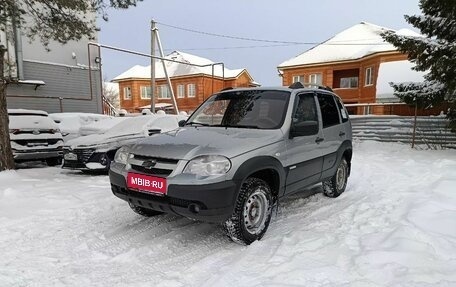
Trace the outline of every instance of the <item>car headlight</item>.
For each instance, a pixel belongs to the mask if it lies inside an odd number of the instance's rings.
[[[127,164],[127,161],[129,157],[129,149],[125,147],[122,147],[117,150],[117,151],[114,158],[114,161],[118,163]]]
[[[231,163],[229,159],[223,156],[217,155],[206,155],[204,156],[200,156],[193,159],[187,164],[183,172],[184,173],[188,173],[197,175],[202,176],[219,175],[223,175],[229,171],[231,167]]]

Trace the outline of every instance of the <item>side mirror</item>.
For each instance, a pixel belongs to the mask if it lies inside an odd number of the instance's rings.
[[[178,122],[178,126],[181,127],[185,126],[186,120],[181,120]]]
[[[304,121],[298,123],[292,124],[290,132],[290,138],[292,138],[302,136],[307,136],[314,135],[318,133],[319,127],[318,121]]]
[[[62,121],[58,119],[54,119],[54,122],[58,124],[62,123],[60,122]]]

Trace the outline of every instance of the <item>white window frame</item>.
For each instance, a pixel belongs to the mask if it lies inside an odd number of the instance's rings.
[[[171,97],[170,92],[168,86],[169,85],[158,85],[157,88],[158,99],[170,99]]]
[[[293,76],[292,79],[292,83],[300,82],[300,83],[304,84],[304,76],[302,75],[296,75],[298,76]]]
[[[320,85],[322,85],[323,81],[322,74],[320,73],[313,73],[315,74],[310,74],[309,77],[309,83]],[[317,82],[318,78],[320,81],[321,82]]]
[[[340,78],[340,88],[343,89],[351,89],[358,88],[359,86],[359,77],[355,76],[357,77],[346,77]],[[345,87],[344,88],[341,81],[345,79],[348,80],[349,85]],[[356,79],[356,86],[352,85],[352,80],[353,80]]]
[[[365,86],[372,86],[373,84],[373,67],[367,67],[365,70]]]
[[[140,86],[140,98],[145,100],[146,99],[151,99],[151,91],[150,93],[151,89],[150,86]]]
[[[183,84],[178,84],[177,87],[177,98],[185,98],[185,85]]]
[[[126,100],[131,100],[132,96],[131,95],[131,87],[129,86],[125,87],[123,89],[123,99]]]
[[[193,82],[192,84],[187,84],[187,97],[192,98],[196,97],[196,86]]]

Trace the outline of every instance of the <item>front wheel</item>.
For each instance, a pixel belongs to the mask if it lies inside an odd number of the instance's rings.
[[[324,181],[323,184],[323,191],[324,195],[330,197],[334,198],[337,197],[344,192],[347,184],[348,174],[348,166],[347,162],[345,158],[342,158],[342,159],[338,167],[334,176],[328,180]]]
[[[264,180],[252,177],[245,180],[241,187],[234,211],[230,218],[223,224],[224,229],[227,235],[235,242],[248,245],[257,240],[261,239],[265,233],[269,225],[271,219],[272,199],[272,193],[270,187]]]

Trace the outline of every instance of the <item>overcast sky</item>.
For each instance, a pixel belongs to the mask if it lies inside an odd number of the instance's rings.
[[[315,1],[293,0],[232,0],[228,1],[206,0],[145,0],[136,7],[125,10],[109,10],[109,22],[99,21],[100,28],[99,39],[100,43],[143,52],[150,53],[150,24],[151,18],[160,23],[203,32],[239,37],[289,42],[319,43],[360,22],[364,21],[396,30],[403,28],[413,29],[404,19],[404,14],[419,14],[418,0],[385,0],[381,1],[359,0],[323,0]],[[215,62],[224,62],[226,67],[231,69],[246,68],[255,80],[265,86],[280,85],[281,81],[276,68],[280,63],[297,55],[312,47],[314,45],[301,44],[287,45],[272,43],[240,40],[210,36],[181,30],[157,24],[162,44],[166,54],[178,50],[207,58]],[[149,65],[149,59],[106,50],[102,50],[104,76],[109,80],[136,64]]]

